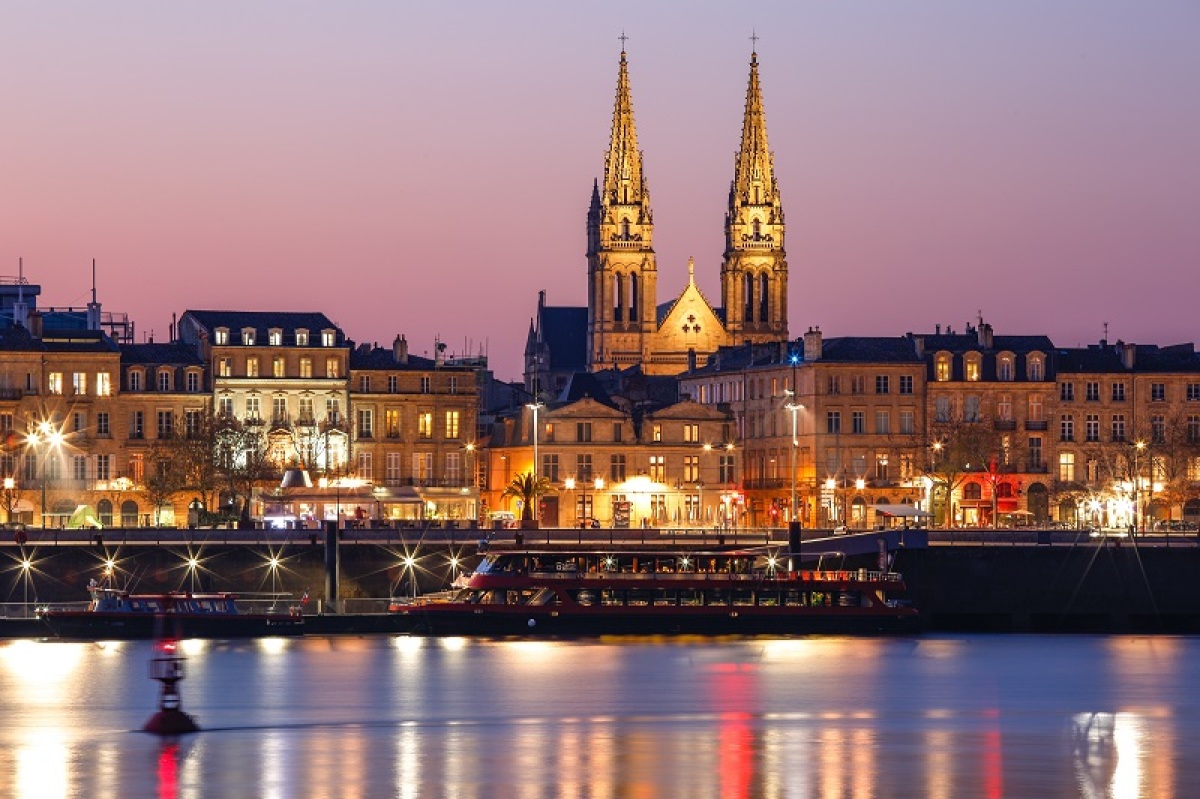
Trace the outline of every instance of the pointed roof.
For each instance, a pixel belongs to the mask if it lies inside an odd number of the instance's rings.
[[[740,149],[737,155],[735,173],[731,190],[730,201],[731,209],[739,202],[750,202],[753,195],[751,190],[755,184],[762,186],[760,203],[768,203],[777,196],[778,191],[773,169],[773,159],[769,149],[764,108],[758,68],[757,55],[754,51],[751,57],[750,74],[747,92]]]
[[[648,194],[642,169],[642,155],[638,147],[629,80],[626,53],[622,50],[620,58],[618,81],[609,151],[606,157],[603,186],[603,196],[606,204],[648,204]]]

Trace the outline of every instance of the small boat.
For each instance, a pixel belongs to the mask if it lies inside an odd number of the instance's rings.
[[[89,587],[91,600],[86,607],[47,607],[38,611],[38,615],[53,634],[61,638],[96,640],[118,639],[189,638],[223,638],[301,635],[304,630],[304,620],[296,608],[281,612],[244,612],[238,608],[235,594],[223,592],[204,593],[176,592],[137,594],[93,582]]]
[[[614,552],[508,551],[488,554],[463,587],[410,599],[393,599],[388,609],[397,618],[396,631],[416,634],[522,636],[667,635],[727,635],[916,632],[919,613],[903,598],[905,586],[899,573],[867,570],[793,570],[787,556],[760,549],[716,552]]]

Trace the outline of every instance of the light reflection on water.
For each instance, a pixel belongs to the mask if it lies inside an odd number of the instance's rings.
[[[149,644],[0,643],[0,796],[22,799],[111,796],[187,799],[254,796],[269,799],[372,799],[376,797],[693,797],[697,799],[891,797],[1174,797],[1200,794],[1200,766],[1188,757],[1200,742],[1200,717],[1191,683],[1200,666],[1200,638],[963,637],[634,642],[479,641],[470,639],[342,638],[189,643],[184,705],[207,731],[169,744],[135,732],[155,708],[156,688],[147,678]]]

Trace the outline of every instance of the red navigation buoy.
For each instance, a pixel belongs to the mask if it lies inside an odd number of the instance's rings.
[[[174,639],[163,639],[155,643],[156,656],[151,660],[150,677],[162,684],[159,700],[159,709],[143,726],[144,731],[159,735],[175,735],[200,731],[200,727],[191,716],[182,710],[178,684],[184,677],[184,658],[178,653],[178,641]]]

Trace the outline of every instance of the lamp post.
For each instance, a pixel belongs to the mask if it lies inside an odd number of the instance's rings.
[[[1139,457],[1140,453],[1144,451],[1147,443],[1143,440],[1139,440],[1134,443],[1133,470],[1133,529],[1130,534],[1134,534],[1140,530],[1144,530],[1144,516],[1140,511],[1140,480]]]
[[[36,454],[40,457],[41,465],[41,505],[42,527],[44,531],[47,527],[47,484],[49,476],[49,466],[51,450],[57,448],[62,442],[64,438],[61,432],[48,421],[44,420],[39,422],[35,430],[27,436],[27,442],[34,447]]]
[[[533,427],[532,434],[533,456],[533,468],[531,470],[535,480],[539,476],[540,472],[538,460],[538,443],[539,435],[538,420],[539,410],[544,407],[543,403],[536,401],[525,406],[532,411],[532,417]]]
[[[568,493],[568,501],[571,501],[571,492],[574,492],[576,485],[576,481],[574,477],[567,477],[564,481],[564,488]],[[579,523],[578,512],[577,507],[573,513],[573,526],[577,527]]]
[[[15,479],[11,476],[5,476],[3,482],[5,497],[6,521],[10,523],[13,521],[12,517],[14,504],[12,495],[15,488]]]

